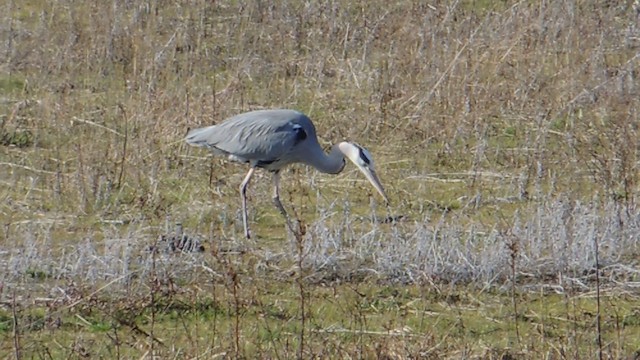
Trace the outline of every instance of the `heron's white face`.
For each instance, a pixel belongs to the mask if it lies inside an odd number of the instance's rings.
[[[341,142],[338,146],[341,151],[349,160],[355,164],[384,199],[387,204],[389,203],[388,197],[386,195],[383,187],[375,171],[374,163],[370,153],[359,145],[347,142]]]

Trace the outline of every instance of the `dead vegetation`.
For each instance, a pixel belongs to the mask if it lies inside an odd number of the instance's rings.
[[[365,1],[272,2],[142,1],[92,2],[13,0],[0,5],[0,254],[0,331],[5,334],[0,353],[19,358],[171,356],[429,358],[600,357],[620,358],[637,353],[640,324],[633,302],[637,297],[638,217],[638,131],[640,14],[636,3],[450,1],[437,3]],[[334,180],[299,166],[283,175],[283,202],[295,212],[306,235],[294,239],[269,201],[267,179],[255,179],[250,210],[258,240],[247,241],[242,238],[237,189],[244,170],[188,148],[182,140],[188,129],[209,124],[244,110],[277,107],[295,108],[308,113],[317,125],[322,145],[347,138],[363,144],[373,152],[394,206],[386,210],[350,170]],[[154,251],[183,235],[167,234],[167,223],[182,223],[190,239],[203,239],[204,253]]]

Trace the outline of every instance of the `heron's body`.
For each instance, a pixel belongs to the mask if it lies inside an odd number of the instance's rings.
[[[346,157],[356,164],[383,197],[388,201],[383,189],[375,173],[370,155],[366,150],[355,144],[344,142],[334,145],[329,155],[325,154],[318,142],[315,127],[309,118],[304,114],[294,110],[276,109],[278,110],[259,110],[236,115],[219,124],[190,131],[186,139],[187,144],[209,148],[214,154],[227,156],[230,160],[249,164],[251,168],[241,186],[241,192],[243,203],[243,217],[246,237],[250,237],[246,219],[246,188],[256,168],[263,168],[274,173],[274,201],[289,223],[286,213],[279,199],[279,171],[291,163],[301,163],[312,166],[324,173],[337,174],[343,170]]]

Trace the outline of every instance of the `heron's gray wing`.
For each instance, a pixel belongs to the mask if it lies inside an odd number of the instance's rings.
[[[203,146],[209,148],[215,152],[226,154],[238,160],[255,162],[257,164],[268,164],[278,161],[288,162],[297,160],[294,147],[311,135],[315,136],[315,130],[306,116],[298,112],[290,110],[265,110],[246,113],[235,116],[218,125],[191,131],[187,137],[187,142],[193,145]]]

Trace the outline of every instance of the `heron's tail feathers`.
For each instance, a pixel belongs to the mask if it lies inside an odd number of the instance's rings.
[[[185,139],[188,144],[193,146],[208,147],[211,145],[209,140],[210,140],[211,131],[214,126],[209,126],[211,127],[199,128],[190,130]]]

